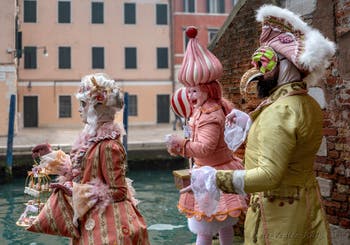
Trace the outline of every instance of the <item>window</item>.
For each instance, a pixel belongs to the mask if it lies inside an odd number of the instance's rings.
[[[125,3],[124,6],[124,24],[136,24],[136,7],[135,3]]]
[[[210,13],[225,13],[225,0],[207,0],[207,12]]]
[[[26,46],[28,47],[24,47],[24,68],[27,69],[36,69],[37,67],[37,49],[36,47]]]
[[[92,68],[95,69],[104,69],[104,48],[102,47],[93,47],[92,50]]]
[[[137,49],[134,47],[126,47],[125,50],[125,68],[128,69],[136,69],[137,67]]]
[[[128,106],[128,116],[137,116],[138,112],[137,101],[137,95],[129,95],[128,98],[129,105]]]
[[[71,96],[59,96],[59,118],[70,118],[71,116],[71,108],[72,110],[71,101]]]
[[[22,31],[17,31],[18,29],[16,25],[16,38],[15,42],[16,52],[16,56],[17,58],[21,58],[22,56]]]
[[[62,1],[58,1],[58,23],[70,23],[71,21],[71,4],[69,0],[67,1],[68,0]]]
[[[195,11],[195,0],[183,0],[183,8],[184,6],[183,12],[192,13],[196,12]]]
[[[167,5],[165,4],[156,4],[156,24],[159,25],[166,25],[168,24],[168,20]]]
[[[161,68],[160,69],[164,68],[168,68],[168,48],[157,48],[157,68]]]
[[[24,0],[24,7],[23,14],[24,12],[24,17],[23,19],[25,23],[36,23],[37,13],[37,4],[36,0]]]
[[[156,98],[157,104],[157,123],[169,123],[170,116],[169,112],[170,104],[170,95],[168,94],[157,94],[157,100]]]
[[[92,23],[96,24],[100,24],[104,23],[104,7],[103,2],[92,2],[91,5],[91,13]]]
[[[211,28],[213,29],[208,29],[208,43],[210,43],[214,38],[218,32],[218,29],[217,29]]]
[[[71,67],[71,48],[69,47],[59,47],[59,69],[70,69]]]

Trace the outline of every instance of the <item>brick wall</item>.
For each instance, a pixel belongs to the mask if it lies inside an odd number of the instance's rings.
[[[337,54],[325,80],[323,82],[322,86],[326,99],[327,105],[324,111],[324,133],[326,144],[323,145],[325,154],[317,157],[315,168],[320,184],[325,208],[332,231],[334,244],[350,244],[350,142],[350,57],[350,1],[341,1],[343,0],[331,1],[319,0],[317,4],[317,9],[314,15],[313,23],[318,24],[318,20],[324,17],[322,13],[329,9],[333,9],[333,24],[332,28],[328,28],[329,35],[333,34],[338,48]],[[318,28],[325,32],[325,27],[321,24]],[[327,184],[322,187],[320,183]]]
[[[210,44],[209,49],[219,58],[223,65],[224,73],[220,81],[222,83],[225,97],[234,103],[235,107],[247,111],[252,111],[260,101],[253,94],[243,97],[240,94],[239,85],[241,76],[251,67],[250,62],[251,55],[259,46],[259,39],[261,26],[255,21],[255,12],[258,7],[265,3],[270,3],[275,1],[246,1],[240,0],[230,15],[214,41]]]
[[[316,87],[310,88],[310,93],[319,103],[324,112],[324,137],[315,164],[315,171],[320,187],[325,209],[331,229],[333,244],[350,244],[350,128],[350,20],[350,0],[320,0],[316,1],[290,0],[275,1],[241,0],[231,14],[217,36],[208,48],[223,62],[224,74],[221,80],[224,92],[224,96],[234,103],[236,107],[248,112],[255,108],[259,101],[254,94],[246,95],[242,97],[239,90],[240,79],[244,72],[251,67],[250,62],[251,55],[258,46],[261,25],[255,21],[255,10],[265,3],[271,3],[288,8],[298,13],[311,25],[318,29],[331,40],[336,42],[338,50],[334,59],[323,80],[318,83]],[[244,155],[244,146],[238,152],[239,157]]]

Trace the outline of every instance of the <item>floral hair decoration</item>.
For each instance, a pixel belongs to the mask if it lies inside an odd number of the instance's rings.
[[[107,77],[107,75],[100,73],[96,73],[96,74],[85,76],[82,80],[79,90],[76,96],[78,100],[85,101],[85,102],[89,101],[89,103],[94,105],[97,104],[101,104],[114,107],[121,109],[123,105],[123,99],[122,94],[119,87],[115,81]]]
[[[91,98],[97,102],[95,103],[100,103],[105,104],[106,102],[107,95],[110,91],[109,89],[105,89],[98,85],[98,84],[94,76],[91,77],[91,81],[93,85],[93,86],[90,93]]]

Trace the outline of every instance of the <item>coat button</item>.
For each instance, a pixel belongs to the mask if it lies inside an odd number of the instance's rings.
[[[273,196],[269,196],[268,199],[269,202],[273,202],[275,199],[275,197]]]
[[[284,202],[282,200],[279,204],[280,207],[284,206]]]
[[[288,202],[289,204],[293,204],[294,200],[294,198],[289,198]]]

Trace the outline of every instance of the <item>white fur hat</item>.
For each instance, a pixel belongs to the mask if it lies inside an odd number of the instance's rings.
[[[324,73],[325,69],[329,66],[329,60],[335,53],[336,45],[325,37],[317,30],[311,27],[306,23],[297,15],[287,9],[283,9],[273,5],[264,5],[257,10],[256,19],[257,21],[262,23],[262,32],[260,38],[260,46],[268,46],[274,49],[276,52],[281,54],[291,61],[300,71],[307,76],[303,79],[309,83],[316,82]]]

